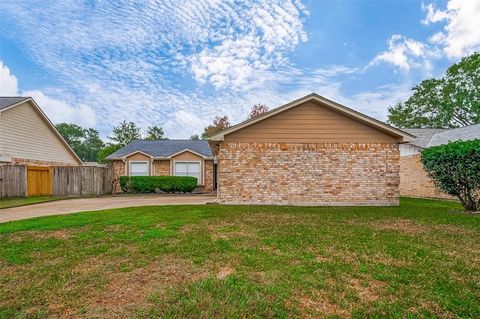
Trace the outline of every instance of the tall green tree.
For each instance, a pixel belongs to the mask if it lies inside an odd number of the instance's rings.
[[[110,143],[106,145],[98,152],[97,157],[97,162],[102,163],[107,163],[106,157],[112,154],[118,150],[123,147],[123,146],[119,144],[114,144]]]
[[[156,126],[152,126],[147,128],[147,136],[144,138],[147,140],[168,140],[168,137],[166,137],[162,127]]]
[[[141,131],[139,127],[133,122],[123,121],[117,126],[113,128],[112,134],[109,138],[113,143],[111,144],[117,144],[122,146],[122,147],[134,140],[141,139]]]
[[[438,79],[428,79],[423,81],[418,85],[414,87],[412,96],[404,102],[401,102],[389,108],[388,122],[398,127],[413,128],[450,128],[461,127],[480,123],[480,53],[475,53],[470,56],[463,58],[460,62],[450,66],[443,77]]]
[[[210,125],[204,128],[204,132],[202,133],[201,137],[203,140],[207,140],[210,136],[212,136],[217,133],[230,126],[230,122],[229,121],[228,116],[216,116],[213,121],[213,124]]]
[[[94,129],[90,128],[84,128],[80,126],[75,124],[65,123],[60,123],[56,125],[58,131],[79,157],[84,161],[96,161],[98,151],[104,146],[104,144],[100,137],[98,132]]]

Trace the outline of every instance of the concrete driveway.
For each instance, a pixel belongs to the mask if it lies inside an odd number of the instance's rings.
[[[76,212],[101,210],[105,209],[129,207],[157,205],[185,205],[204,204],[215,201],[216,197],[214,194],[202,195],[193,194],[185,195],[163,195],[116,196],[110,197],[69,199],[5,209],[0,209],[0,223],[11,221],[43,216],[70,214]]]

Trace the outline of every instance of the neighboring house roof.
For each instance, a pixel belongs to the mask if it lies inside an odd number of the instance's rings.
[[[451,141],[480,139],[480,124],[477,124],[464,127],[452,129],[403,129],[405,131],[418,137],[410,142],[408,144],[423,148],[445,144]]]
[[[34,101],[32,97],[0,97],[0,113],[23,104],[27,102],[30,102],[43,120],[52,131],[59,139],[65,147],[72,155],[78,162],[79,164],[83,164],[82,160],[78,156],[57,130],[53,123],[50,121],[46,115],[41,109],[38,104]]]
[[[401,130],[388,125],[380,121],[363,114],[340,104],[325,98],[315,93],[313,93],[306,96],[276,108],[268,112],[223,130],[209,138],[213,141],[224,141],[224,136],[239,130],[258,122],[273,116],[281,112],[285,111],[309,101],[315,101],[320,102],[323,106],[355,119],[370,126],[392,135],[395,136],[402,137],[404,141],[411,141],[415,136]]]
[[[438,133],[433,135],[427,147],[435,146],[443,144],[446,144],[451,141],[463,140],[465,141],[467,140],[480,139],[480,124],[479,124],[453,129]]]
[[[427,147],[433,135],[440,132],[446,131],[448,129],[435,129],[425,128],[422,128],[418,129],[401,129],[417,137],[412,141],[407,143],[409,144],[417,146],[421,148],[423,148]]]
[[[125,146],[107,157],[106,160],[113,160],[122,159],[128,156],[139,152],[154,158],[170,158],[185,151],[189,151],[205,158],[212,158],[213,154],[207,141],[181,140],[135,140]]]
[[[23,101],[29,99],[28,97],[0,97],[0,110],[4,109],[11,106]]]

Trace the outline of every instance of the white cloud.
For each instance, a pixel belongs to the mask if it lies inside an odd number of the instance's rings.
[[[427,48],[425,44],[395,33],[387,42],[388,46],[388,50],[379,54],[370,62],[369,66],[377,64],[381,62],[389,63],[403,70],[409,71],[408,70],[414,67],[425,66],[429,67],[429,63],[427,59],[433,52],[430,52],[430,48]]]
[[[480,0],[450,0],[445,10],[437,9],[432,3],[423,8],[427,11],[427,16],[421,23],[428,24],[435,23],[444,21],[446,24],[442,32],[436,34],[430,38],[431,42],[442,46],[444,51],[449,58],[459,58],[470,54],[476,51],[480,50]]]
[[[95,113],[91,107],[83,104],[81,104],[75,107],[64,101],[58,100],[45,95],[42,91],[36,90],[32,90],[28,91],[23,91],[22,96],[31,96],[53,123],[59,123],[63,122],[70,123],[75,123],[82,126],[89,127],[95,127]]]
[[[3,61],[0,60],[0,96],[14,96],[18,95],[18,81],[16,77],[12,74],[11,73],[10,69],[5,65]]]
[[[88,127],[93,127],[96,123],[96,118],[95,113],[90,106],[83,104],[77,106],[73,106],[66,102],[48,96],[39,90],[28,90],[20,92],[19,91],[17,78],[11,72],[7,65],[0,61],[0,96],[28,96],[33,98],[52,122],[55,123],[65,122],[70,123],[74,123]]]

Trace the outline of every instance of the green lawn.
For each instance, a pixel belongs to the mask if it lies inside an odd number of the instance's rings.
[[[32,196],[30,197],[22,197],[8,198],[4,198],[0,199],[0,209],[3,208],[8,208],[12,207],[28,205],[33,204],[58,200],[69,198],[68,197],[62,196]]]
[[[168,206],[119,209],[43,218],[0,224],[0,318],[156,318],[251,318],[321,317],[432,318],[480,318],[480,216],[464,214],[457,203],[402,198],[400,207],[365,207],[335,208],[251,206]]]

